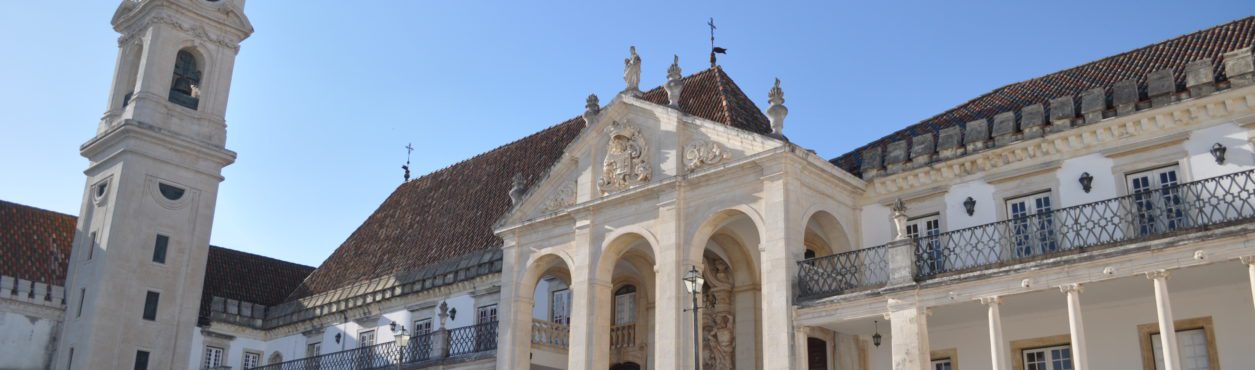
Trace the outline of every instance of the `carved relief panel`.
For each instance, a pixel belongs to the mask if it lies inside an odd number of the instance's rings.
[[[684,151],[684,160],[688,171],[693,171],[709,165],[717,164],[726,159],[730,158],[730,154],[725,151],[719,144],[711,141],[700,141],[686,145]]]
[[[598,185],[603,195],[624,190],[648,182],[651,177],[652,170],[648,160],[647,147],[645,140],[639,129],[632,125],[616,121],[606,128],[608,135],[608,141],[606,154],[603,164],[602,172]]]

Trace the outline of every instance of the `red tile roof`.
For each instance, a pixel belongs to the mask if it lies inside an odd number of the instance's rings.
[[[942,129],[981,119],[989,119],[1001,112],[1017,112],[1023,107],[1038,103],[1048,107],[1050,99],[1077,95],[1086,90],[1098,87],[1109,87],[1120,80],[1137,79],[1143,100],[1145,99],[1146,75],[1157,70],[1172,68],[1177,79],[1178,91],[1184,87],[1184,68],[1187,63],[1206,58],[1213,58],[1217,81],[1224,79],[1222,53],[1251,46],[1255,39],[1255,16],[1242,19],[1189,34],[1036,78],[1004,86],[920,122],[907,127],[831,160],[837,166],[856,175],[860,175],[861,154],[866,149],[928,133],[935,134]]]
[[[55,212],[0,200],[0,275],[60,286],[64,286],[69,258],[76,227],[76,217]]]
[[[493,224],[511,208],[508,194],[514,174],[523,173],[529,187],[546,173],[560,157],[566,147],[584,128],[583,118],[573,118],[557,125],[399,186],[378,208],[288,299],[293,299],[327,291],[374,278],[414,270],[474,252],[500,247],[503,242],[493,234]],[[766,117],[718,66],[686,77],[680,100],[680,109],[690,114],[753,132],[770,133],[770,126]],[[659,104],[667,104],[666,92],[660,87],[644,93],[642,99]]]
[[[77,219],[73,216],[0,200],[0,274],[64,287]],[[287,294],[298,286],[314,268],[262,256],[210,245],[202,301],[202,319],[208,317],[208,304],[213,296],[217,296],[266,305],[282,304]]]

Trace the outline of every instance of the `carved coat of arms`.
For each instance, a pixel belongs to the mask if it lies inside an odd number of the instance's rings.
[[[603,164],[603,173],[598,183],[602,193],[606,194],[624,190],[635,185],[648,182],[651,176],[651,169],[647,159],[647,147],[639,129],[633,126],[615,121],[606,129],[609,139],[606,155]]]

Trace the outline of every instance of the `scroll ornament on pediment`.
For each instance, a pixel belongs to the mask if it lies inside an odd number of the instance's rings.
[[[730,153],[727,153],[719,144],[709,141],[700,141],[685,145],[684,158],[688,170],[691,171],[710,165],[716,164],[726,159],[730,158]]]
[[[624,190],[637,185],[650,181],[652,171],[647,156],[647,147],[642,134],[639,129],[629,124],[614,121],[606,129],[609,138],[606,155],[603,164],[603,172],[598,182],[602,195]]]

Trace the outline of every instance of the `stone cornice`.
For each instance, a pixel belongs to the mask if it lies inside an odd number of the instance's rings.
[[[874,178],[867,183],[869,202],[875,202],[884,197],[905,192],[912,192],[936,186],[945,186],[974,179],[994,176],[1045,160],[1060,160],[1102,151],[1134,141],[1142,141],[1190,130],[1203,123],[1218,123],[1222,120],[1250,115],[1255,104],[1255,85],[1242,88],[1232,89],[1201,98],[1185,100],[1168,106],[1108,119],[1095,123],[993,149],[903,172]]]

